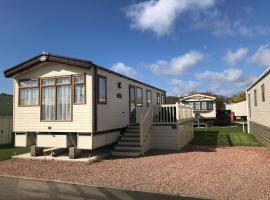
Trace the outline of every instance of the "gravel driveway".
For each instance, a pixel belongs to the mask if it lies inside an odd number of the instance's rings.
[[[49,180],[59,180],[73,182],[83,183],[92,185],[130,189],[145,191],[178,194],[182,196],[188,196],[215,199],[269,199],[270,195],[270,148],[260,147],[221,147],[199,146],[188,146],[184,149],[176,152],[166,151],[153,151],[144,157],[136,158],[117,158],[111,157],[92,163],[62,162],[56,161],[16,160],[0,161],[0,174],[7,175],[30,177]]]

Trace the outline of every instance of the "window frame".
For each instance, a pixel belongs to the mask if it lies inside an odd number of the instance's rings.
[[[261,87],[261,98],[262,102],[265,102],[265,84],[262,84]]]
[[[164,94],[160,94],[160,101],[161,105],[165,104],[165,95]]]
[[[97,104],[101,104],[106,105],[108,101],[107,100],[108,96],[107,91],[107,77],[102,75],[97,74],[97,96],[96,94],[97,98]],[[99,90],[100,92],[99,85],[99,78],[103,78],[105,81],[105,102],[100,102],[99,97]]]
[[[251,95],[252,94],[248,93],[248,106],[249,110],[248,108],[249,112],[249,114],[248,112],[250,118],[251,116]]]
[[[73,100],[73,105],[82,105],[87,103],[87,100],[86,95],[87,97],[86,90],[86,75],[85,73],[83,74],[74,74],[72,77],[72,84],[71,82],[73,89],[72,87],[73,94],[72,92]],[[84,102],[82,102],[76,103],[75,100],[75,86],[78,85],[83,85],[84,87],[84,94],[85,94],[84,98]],[[82,83],[75,83],[75,81],[74,80],[76,76],[83,76],[84,80],[84,82]]]
[[[152,91],[150,90],[146,90],[146,106],[149,107],[152,105]],[[150,104],[148,101],[148,93],[150,93]]]
[[[135,103],[136,101],[136,107],[143,107],[144,103],[143,105],[143,88],[139,87],[136,86],[136,98]],[[141,105],[138,105],[137,98],[138,100],[138,94],[137,96],[138,92],[137,94],[138,89],[141,90]]]
[[[74,96],[73,93],[73,86],[72,79],[73,81],[72,75],[65,75],[61,76],[56,76],[50,77],[40,78],[40,121],[43,122],[69,122],[73,121],[73,100],[72,96]],[[57,120],[57,87],[59,87],[60,86],[70,86],[70,111],[71,115],[69,120]],[[43,112],[42,111],[42,88],[45,87],[55,87],[55,119],[53,120],[43,120],[42,117]],[[68,84],[57,84],[57,78],[63,78],[65,77],[69,77],[70,81],[70,83]],[[54,84],[50,85],[42,85],[42,80],[47,80],[49,79],[53,79],[55,80]]]
[[[38,78],[35,78],[31,79],[22,79],[18,81],[18,107],[27,107],[40,106],[40,80]],[[21,89],[34,89],[32,88],[37,88],[38,90],[38,103],[33,105],[22,105],[20,102],[21,94],[20,90],[21,92]],[[38,84],[37,86],[26,87],[22,87],[20,86],[21,82],[27,81],[31,81],[32,80],[36,80]]]
[[[255,89],[254,92],[254,106],[257,106],[258,105],[257,100],[257,89]]]

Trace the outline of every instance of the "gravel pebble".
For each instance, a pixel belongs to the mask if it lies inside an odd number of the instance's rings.
[[[215,199],[270,199],[270,148],[262,147],[227,147],[205,146],[191,146],[191,145],[179,151],[168,151],[154,150],[142,157],[136,158],[126,158],[108,157],[92,163],[49,161],[13,159],[0,162],[0,174],[5,175],[19,176],[50,180],[57,180],[81,183],[100,186],[121,188],[152,192],[157,192],[175,194],[185,196],[197,197]]]

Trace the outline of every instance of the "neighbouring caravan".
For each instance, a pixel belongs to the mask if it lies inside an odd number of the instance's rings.
[[[226,110],[231,110],[231,111],[234,115],[235,120],[247,120],[247,101],[242,101],[242,102],[227,104],[226,105]]]
[[[248,104],[247,102],[248,118],[248,131],[253,135],[261,142],[266,145],[270,146],[270,66],[258,79],[253,82],[247,90],[246,92],[247,98]]]
[[[151,130],[155,120],[155,125],[164,124],[175,130],[174,126],[180,119],[185,119],[186,123],[190,124],[187,119],[193,117],[187,114],[184,118],[179,114],[181,110],[190,109],[175,105],[167,108],[165,104],[166,91],[128,77],[97,65],[89,61],[45,53],[44,53],[4,71],[5,76],[13,78],[14,82],[14,114],[13,118],[14,122],[15,146],[26,146],[33,145],[33,152],[40,152],[37,148],[65,148],[74,147],[80,149],[92,150],[119,141],[115,151],[115,155],[141,155],[147,150],[151,149],[152,143],[150,139]],[[187,130],[193,135],[193,129],[183,128],[181,130]],[[183,140],[178,142],[175,147],[180,147]],[[177,127],[183,126],[183,121],[182,125],[178,124]],[[186,140],[190,140],[188,135]],[[173,130],[174,135],[178,136]],[[159,143],[159,139],[155,142]]]
[[[193,109],[193,117],[200,119],[200,123],[213,124],[216,118],[216,101],[215,103],[216,97],[208,95],[202,94],[196,93],[198,94],[194,94],[187,96],[186,96],[180,99],[180,103],[191,106]]]

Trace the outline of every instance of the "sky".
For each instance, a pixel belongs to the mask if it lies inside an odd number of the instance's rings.
[[[3,71],[44,51],[60,55],[74,57],[89,60],[97,64],[163,89],[167,91],[167,95],[184,95],[191,91],[203,92],[210,91],[214,93],[229,96],[247,88],[270,64],[270,15],[269,10],[270,0],[145,0],[141,1],[129,0],[75,0],[47,0],[43,1],[39,0],[0,0],[0,92],[12,94],[12,80],[4,78]]]

